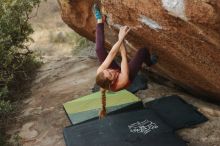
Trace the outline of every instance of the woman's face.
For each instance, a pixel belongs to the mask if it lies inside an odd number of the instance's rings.
[[[113,72],[115,71],[112,70],[107,69],[103,70],[103,73],[106,78],[112,81],[114,78],[114,73]]]

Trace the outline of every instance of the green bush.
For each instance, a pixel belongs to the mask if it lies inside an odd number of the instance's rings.
[[[3,120],[7,120],[7,117],[13,110],[11,103],[14,102],[20,98],[18,93],[20,93],[25,89],[24,85],[32,78],[32,76],[36,69],[40,64],[36,60],[36,58],[32,51],[29,50],[27,44],[29,42],[33,40],[28,36],[34,32],[29,22],[32,16],[30,14],[33,8],[37,6],[40,2],[40,0],[0,0],[0,120],[0,126]],[[0,130],[0,145],[3,145],[4,141],[1,135],[5,133],[1,130],[4,129],[1,125]]]
[[[78,33],[74,32],[59,32],[55,33],[51,31],[49,37],[51,43],[63,43],[68,44],[73,46],[72,51],[73,54],[76,55],[80,54],[80,53],[82,50],[95,45],[94,44],[94,43],[90,41],[84,37],[80,36]]]
[[[71,37],[74,43],[73,42],[73,46],[72,53],[76,55],[78,54],[85,49],[89,47],[94,46],[94,43],[90,41],[84,37],[80,36],[79,34],[75,33],[75,34],[71,36],[72,35],[69,35],[70,39]]]
[[[8,101],[0,100],[0,123],[1,127],[5,126],[5,123],[7,123],[7,118],[11,113],[13,110],[13,108],[10,102]]]
[[[12,110],[12,106],[9,101],[0,100],[0,116],[4,115],[5,114],[10,113]]]
[[[33,54],[33,52],[28,49],[27,42],[33,40],[28,36],[34,31],[28,21],[32,17],[29,15],[33,8],[39,4],[40,0],[0,0],[0,35],[1,33],[0,42],[0,100],[7,99],[7,95],[11,93],[12,90],[15,90],[15,87],[19,87],[18,85],[24,81],[29,80],[35,68],[39,66],[39,62],[38,64],[35,60],[35,56]]]
[[[1,133],[0,131],[0,146],[5,146],[6,145],[6,141],[5,143],[4,137]]]

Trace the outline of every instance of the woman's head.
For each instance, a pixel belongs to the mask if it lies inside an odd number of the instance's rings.
[[[109,89],[111,84],[114,79],[114,75],[112,74],[111,70],[105,69],[107,70],[104,70],[97,75],[96,78],[96,83],[101,87],[105,89]]]
[[[111,84],[111,80],[110,80],[106,77],[105,76],[103,72],[100,72],[96,77],[96,81],[97,85],[98,85],[103,88],[105,89],[109,89],[109,88]]]

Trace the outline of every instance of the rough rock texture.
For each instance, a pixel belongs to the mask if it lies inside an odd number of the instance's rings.
[[[130,58],[134,55],[138,48],[146,46],[150,49],[151,52],[156,52],[159,57],[159,63],[153,67],[157,74],[159,74],[173,81],[177,84],[183,87],[189,91],[201,95],[214,99],[220,99],[220,0],[137,0],[103,0],[98,2],[102,5],[102,11],[108,16],[109,26],[106,25],[106,29],[105,33],[106,37],[106,46],[109,50],[117,38],[117,33],[120,26],[126,25],[130,26],[132,30],[127,37],[126,40],[129,56]],[[91,10],[93,4],[96,0],[59,0],[63,21],[78,33],[93,41],[95,40],[95,28],[96,22]]]

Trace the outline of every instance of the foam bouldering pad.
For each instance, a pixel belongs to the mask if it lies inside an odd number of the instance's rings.
[[[84,122],[90,120],[96,119],[98,118],[98,114],[100,110],[101,106],[101,93],[97,92],[92,94],[85,96],[79,98],[68,102],[63,104],[63,105],[68,117],[70,120],[72,124],[76,124]],[[106,95],[106,102],[107,114],[117,113],[127,111],[141,109],[143,109],[143,105],[141,101],[138,97],[126,90],[120,90],[122,91],[114,92],[107,92]]]
[[[144,76],[143,74],[139,72],[135,78],[132,82],[130,86],[125,90],[127,90],[132,93],[135,93],[140,90],[144,90],[147,89],[148,86],[147,85],[148,80]],[[96,92],[99,91],[100,87],[96,84],[95,83],[93,89],[92,87],[92,92]]]
[[[155,112],[149,109],[140,110],[111,115],[101,120],[95,120],[80,124],[64,128],[64,135],[65,141],[67,146],[147,146],[145,145],[154,146],[186,146],[185,142],[173,133],[173,129],[164,123],[155,113]]]
[[[189,104],[178,96],[174,95],[172,96],[162,97],[159,99],[154,100],[145,104],[145,107],[154,110],[166,123],[172,127],[177,130],[178,129],[190,127],[207,121],[208,119],[202,114],[199,111],[198,112],[196,107],[190,104]]]

